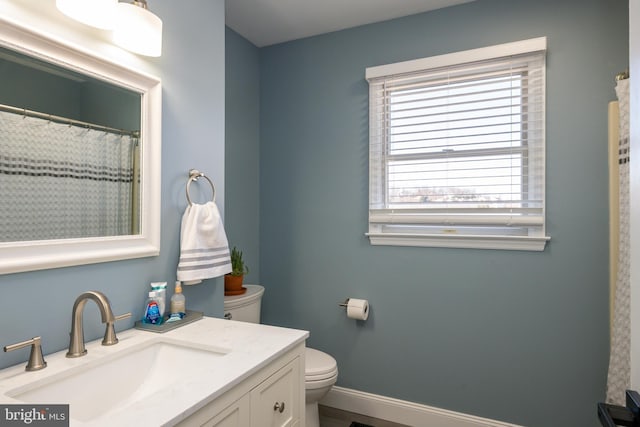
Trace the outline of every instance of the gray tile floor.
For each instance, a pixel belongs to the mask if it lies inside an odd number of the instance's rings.
[[[365,424],[375,427],[408,427],[408,426],[374,418],[325,406],[319,404],[320,423],[320,427],[349,427],[353,421]]]

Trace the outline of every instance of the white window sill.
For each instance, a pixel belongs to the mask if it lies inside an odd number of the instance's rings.
[[[381,233],[366,233],[370,240],[371,245],[405,246],[480,249],[510,250],[531,251],[543,251],[547,241],[549,241],[551,237],[505,236],[485,235],[481,236],[465,235],[438,235],[434,234],[426,235],[420,235]]]

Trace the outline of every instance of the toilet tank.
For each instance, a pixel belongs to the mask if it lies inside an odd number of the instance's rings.
[[[224,317],[228,319],[254,323],[260,323],[261,303],[262,296],[264,292],[264,287],[259,285],[253,285],[247,284],[243,286],[248,290],[243,295],[231,296],[224,296]]]

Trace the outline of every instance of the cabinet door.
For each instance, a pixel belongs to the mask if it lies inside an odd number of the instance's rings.
[[[202,425],[204,427],[246,427],[250,425],[250,395],[246,395],[232,404],[217,415]]]
[[[252,425],[264,427],[291,427],[297,425],[298,421],[300,404],[299,399],[300,394],[299,389],[299,359],[297,358],[288,364],[268,378],[254,389],[251,391],[251,411]]]

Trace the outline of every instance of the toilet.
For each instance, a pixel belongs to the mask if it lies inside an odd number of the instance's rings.
[[[306,347],[305,352],[305,392],[306,427],[319,427],[318,403],[328,392],[335,383],[338,375],[337,363],[333,357],[321,351]],[[264,286],[247,284],[243,286],[248,290],[242,295],[224,297],[224,317],[228,319],[256,323],[260,323],[261,301],[264,291]]]

